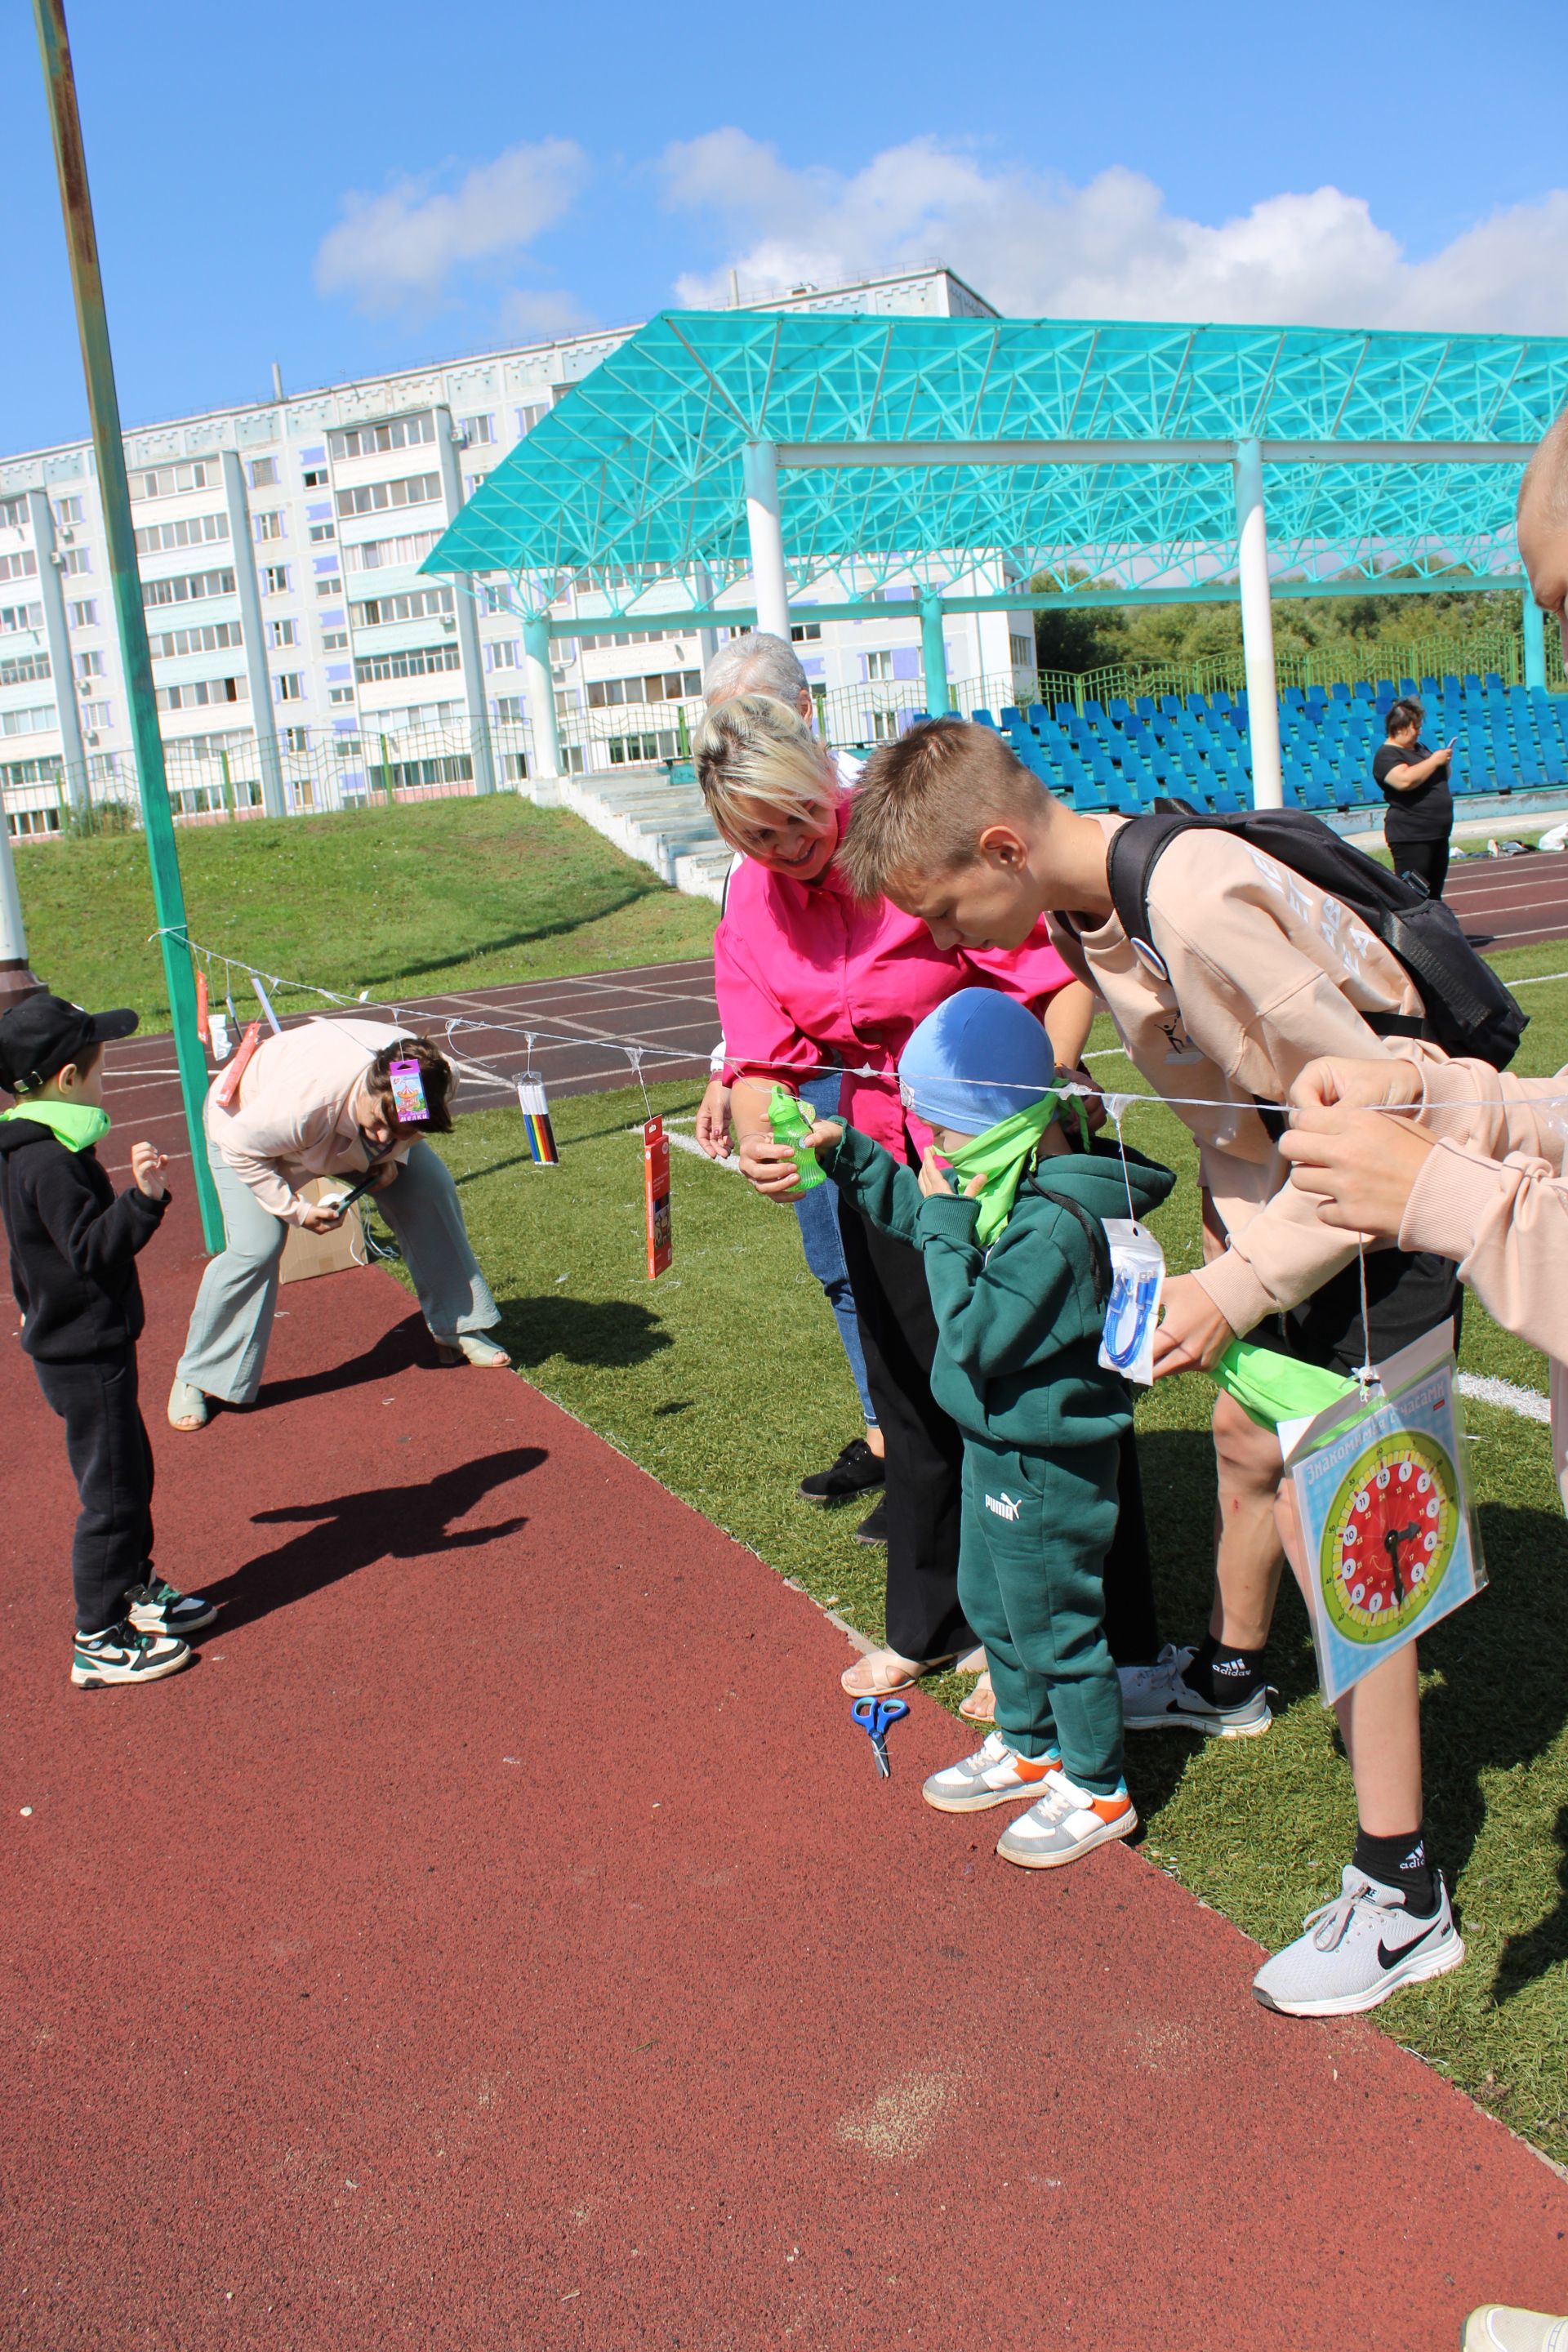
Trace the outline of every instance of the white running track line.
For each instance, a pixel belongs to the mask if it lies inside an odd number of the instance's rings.
[[[1546,1395],[1500,1378],[1461,1372],[1458,1376],[1458,1387],[1461,1394],[1468,1398],[1511,1412],[1528,1420],[1542,1423],[1550,1422],[1550,1403]]]

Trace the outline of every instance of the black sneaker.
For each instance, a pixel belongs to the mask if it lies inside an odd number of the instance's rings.
[[[183,1595],[164,1580],[131,1588],[126,1596],[128,1621],[134,1630],[147,1633],[183,1636],[213,1623],[218,1607],[203,1597]]]
[[[879,1501],[856,1531],[854,1539],[859,1544],[886,1547],[888,1540],[887,1505],[885,1497]]]
[[[874,1454],[864,1438],[857,1438],[845,1447],[828,1470],[805,1478],[796,1490],[802,1498],[815,1504],[831,1506],[860,1497],[885,1483],[885,1465],[882,1458]]]
[[[116,1684],[152,1681],[174,1673],[191,1663],[193,1654],[183,1640],[138,1632],[129,1622],[121,1622],[92,1635],[77,1634],[70,1678],[73,1685],[83,1688]]]

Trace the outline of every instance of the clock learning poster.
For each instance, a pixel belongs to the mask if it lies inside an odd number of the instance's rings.
[[[1463,1438],[1455,1393],[1455,1370],[1445,1330],[1391,1359],[1369,1406],[1336,1430],[1331,1411],[1309,1426],[1288,1454],[1305,1545],[1309,1604],[1324,1702],[1331,1705],[1376,1665],[1473,1597],[1486,1580],[1465,1468]]]

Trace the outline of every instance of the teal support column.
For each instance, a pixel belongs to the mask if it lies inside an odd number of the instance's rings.
[[[259,771],[264,814],[283,817],[288,810],[255,557],[254,531],[241,459],[236,449],[225,449],[219,454],[235,561],[237,593],[240,608],[243,645]]]
[[[113,602],[131,715],[142,809],[196,1193],[206,1246],[216,1254],[226,1245],[221,1209],[206,1156],[203,1115],[208,1079],[205,1053],[197,1031],[195,980],[186,940],[184,906],[136,558],[120,414],[83,145],[62,0],[33,0],[47,90],[101,499]]]
[[[540,805],[554,804],[560,799],[559,782],[563,764],[550,646],[550,623],[547,612],[526,618],[523,625],[524,667],[533,761],[532,796]]]
[[[454,583],[456,627],[468,719],[476,792],[482,796],[493,793],[497,786],[481,646],[478,627],[479,610],[476,594],[469,593],[467,583]],[[449,410],[440,405],[434,410],[438,461],[447,522],[453,520],[464,503],[457,428]]]
[[[76,812],[84,813],[89,805],[89,779],[68,627],[59,556],[56,545],[52,509],[46,488],[26,492],[34,546],[37,553],[39,596],[44,610],[46,633],[56,691],[57,714],[68,794]]]
[[[1523,681],[1527,688],[1545,688],[1546,683],[1544,625],[1545,616],[1528,584],[1522,592]]]
[[[940,594],[922,589],[919,601],[921,635],[922,661],[927,711],[933,718],[948,715],[952,709],[947,673],[943,628],[943,611]]]

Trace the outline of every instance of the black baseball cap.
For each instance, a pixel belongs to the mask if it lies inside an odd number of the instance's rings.
[[[76,1059],[85,1048],[128,1036],[139,1027],[139,1013],[122,1007],[96,1014],[45,991],[23,998],[0,1018],[0,1086],[16,1096],[35,1090]]]

